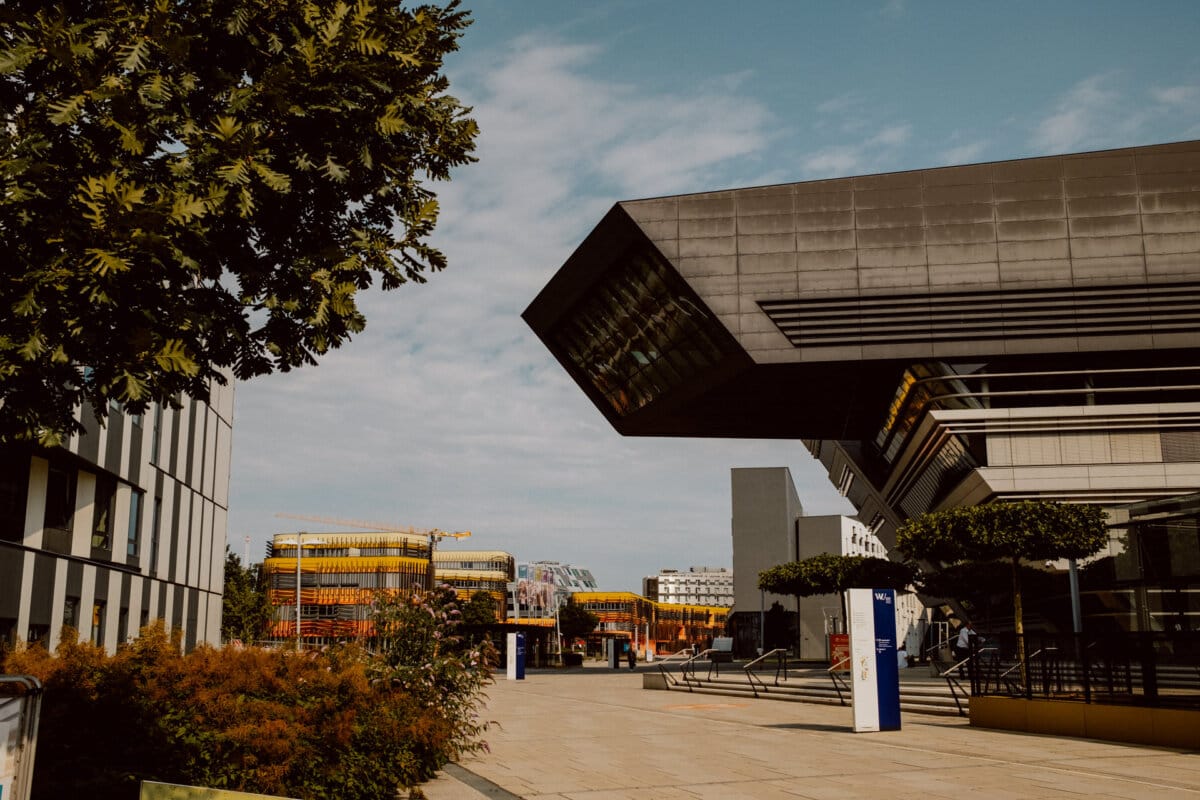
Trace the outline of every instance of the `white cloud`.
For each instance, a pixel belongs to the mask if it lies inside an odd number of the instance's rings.
[[[989,144],[989,140],[978,140],[954,146],[940,152],[938,156],[938,164],[951,165],[974,163],[980,161]]]
[[[869,140],[868,144],[872,146],[893,147],[906,143],[910,137],[912,129],[911,125],[905,124],[901,125],[895,125],[886,127]]]
[[[1150,93],[1152,98],[1158,103],[1170,107],[1190,110],[1194,112],[1200,107],[1200,85],[1178,85],[1169,87],[1151,88]]]
[[[797,443],[623,439],[617,435],[518,317],[520,313],[615,199],[706,189],[730,160],[755,160],[769,143],[770,113],[737,90],[745,75],[721,76],[686,94],[639,95],[632,87],[592,76],[588,68],[606,55],[600,49],[532,35],[516,41],[501,54],[481,53],[452,80],[480,123],[479,163],[459,170],[450,184],[435,187],[443,207],[436,242],[448,254],[449,270],[391,293],[368,292],[361,301],[369,328],[346,347],[327,356],[317,368],[264,378],[238,387],[230,527],[231,541],[295,527],[270,515],[277,511],[476,531],[464,545],[509,550],[522,558],[573,560],[593,569],[607,587],[634,589],[643,572],[695,563],[728,563],[728,468],[792,463],[798,482],[833,496],[823,476]]]
[[[801,161],[800,168],[805,178],[815,179],[870,173],[885,170],[893,163],[899,151],[911,139],[912,125],[905,123],[884,126],[857,142],[826,147],[804,156]]]
[[[1113,94],[1102,89],[1103,76],[1094,76],[1077,85],[1060,103],[1057,110],[1038,125],[1034,135],[1034,144],[1044,151],[1054,153],[1075,150],[1091,134],[1097,121],[1112,103]]]

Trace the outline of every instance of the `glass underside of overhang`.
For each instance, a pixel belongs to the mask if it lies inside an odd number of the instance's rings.
[[[658,252],[648,245],[636,245],[625,252],[597,284],[567,313],[549,337],[554,347],[565,353],[578,375],[591,384],[617,414],[625,416],[639,409],[736,351],[736,343],[713,314],[695,299],[687,285]]]

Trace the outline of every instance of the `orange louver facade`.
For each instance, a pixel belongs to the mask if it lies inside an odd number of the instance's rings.
[[[670,653],[694,645],[707,648],[713,637],[725,635],[726,619],[730,609],[726,607],[668,604],[655,602],[631,592],[575,592],[572,596],[575,603],[599,617],[599,624],[589,638],[594,641],[609,638],[628,640],[640,651],[647,649],[656,654]]]
[[[297,537],[301,545],[299,569],[301,639],[308,640],[340,639],[372,636],[374,632],[370,617],[371,600],[378,591],[399,592],[425,587],[431,566],[428,537],[394,532],[368,532],[363,533],[308,533],[275,535],[271,546],[272,556],[264,561],[263,569],[267,579],[269,599],[275,608],[275,616],[268,634],[274,638],[295,638],[296,632]]]
[[[439,550],[434,553],[434,565],[435,581],[453,586],[459,601],[466,602],[478,591],[487,591],[496,604],[496,622],[502,621],[506,604],[508,583],[515,579],[515,560],[512,554],[501,551]]]

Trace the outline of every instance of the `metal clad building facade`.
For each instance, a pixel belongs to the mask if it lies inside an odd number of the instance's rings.
[[[1038,498],[1114,506],[1200,492],[1200,141],[628,201],[614,206],[523,313],[526,321],[608,420],[622,434],[802,439],[883,546],[892,548],[897,525],[930,510],[1007,499]]]

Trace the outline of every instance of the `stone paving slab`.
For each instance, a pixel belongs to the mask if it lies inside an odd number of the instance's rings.
[[[853,734],[851,708],[643,689],[641,674],[593,668],[583,670],[529,673],[525,681],[499,681],[489,688],[485,718],[495,722],[485,736],[491,752],[465,757],[453,771],[466,770],[476,789],[446,772],[422,788],[429,800],[480,800],[487,797],[532,800],[863,800],[885,797],[919,797],[923,800],[1027,800],[1037,798],[1099,798],[1103,800],[1200,800],[1200,753],[1178,750],[971,728],[966,720],[906,713],[901,731]]]

